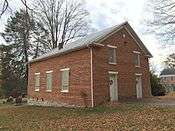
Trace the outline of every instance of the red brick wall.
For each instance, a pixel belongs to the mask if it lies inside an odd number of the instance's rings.
[[[66,103],[70,105],[76,105],[83,106],[88,105],[86,106],[91,106],[91,93],[90,70],[90,53],[89,48],[85,49],[74,52],[57,57],[53,58],[43,61],[30,64],[29,69],[29,77],[28,90],[28,94],[29,98],[37,99],[41,100],[43,97],[44,101],[50,101]],[[64,68],[70,68],[70,84],[69,91],[68,93],[64,93],[60,92],[61,90],[61,84],[60,79],[61,81],[60,75],[61,75],[59,70]],[[52,88],[52,92],[46,92],[46,71],[50,71],[48,70],[53,70],[52,76],[52,83],[53,81]],[[36,72],[40,72],[40,91],[38,92],[34,91],[34,85],[35,79],[34,81],[34,76]],[[87,96],[85,98],[82,94],[83,91]]]
[[[28,94],[30,98],[38,98],[39,100],[43,99],[49,101],[56,101],[66,103],[72,105],[91,106],[91,65],[90,50],[87,48],[57,57],[53,58],[40,62],[32,63],[29,68],[29,75]],[[127,31],[123,29],[119,32],[114,34],[107,39],[100,43],[106,45],[103,47],[93,47],[93,79],[94,101],[95,105],[106,102],[109,98],[109,76],[108,71],[113,71],[118,72],[118,88],[119,100],[125,98],[136,98],[135,77],[135,73],[142,73],[143,97],[147,97],[151,95],[150,93],[149,66],[148,59],[143,52],[132,38],[127,32]],[[69,86],[70,91],[67,93],[61,93],[60,70],[63,68],[70,68],[70,88]],[[117,65],[108,65],[108,44],[110,45],[117,46]],[[48,70],[53,70],[53,85],[52,92],[46,92],[46,71],[50,71]],[[34,76],[35,72],[41,72],[40,91],[38,92],[34,92]],[[134,55],[133,51],[137,51],[141,52],[141,67],[139,68],[135,67],[134,62]],[[85,92],[87,95],[86,99],[83,97],[81,92]],[[123,34],[127,35],[123,38]]]
[[[99,105],[98,104],[110,99],[109,94],[109,76],[108,71],[113,71],[118,72],[118,88],[119,100],[125,98],[136,98],[135,77],[135,73],[142,73],[143,96],[144,97],[152,96],[151,95],[150,89],[149,70],[149,64],[148,59],[144,54],[143,52],[132,38],[125,29],[123,29],[117,33],[114,34],[107,39],[100,43],[106,45],[103,47],[97,47],[93,49],[93,65],[94,81],[94,93],[95,105]],[[117,63],[116,65],[112,65],[108,64],[108,49],[107,45],[109,44],[110,45],[117,46]],[[133,51],[137,51],[141,52],[141,67],[139,68],[135,67],[134,62],[134,55]],[[123,34],[127,35],[125,36],[127,37],[123,38]]]

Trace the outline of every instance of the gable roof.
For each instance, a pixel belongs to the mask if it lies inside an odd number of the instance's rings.
[[[61,49],[56,48],[51,51],[36,58],[31,60],[30,62],[34,62],[44,60],[42,59],[47,59],[51,57],[57,56],[62,54],[67,53],[83,48],[87,47],[91,45],[97,45],[97,41],[98,42],[101,40],[105,39],[112,34],[117,32],[121,29],[125,27],[128,32],[134,39],[139,46],[148,57],[152,57],[151,53],[148,50],[144,45],[135,32],[129,24],[128,22],[125,22],[118,25],[105,29],[101,31],[99,31],[95,33],[90,34],[73,42],[67,44]]]

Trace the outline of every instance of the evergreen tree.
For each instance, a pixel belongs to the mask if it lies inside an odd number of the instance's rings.
[[[165,95],[166,91],[165,88],[161,83],[160,77],[159,79],[157,75],[155,75],[154,71],[151,71],[150,74],[151,89],[151,91],[153,96]]]
[[[2,87],[1,87],[5,96],[7,96],[11,95],[12,91],[16,90],[20,91],[24,90],[25,86],[26,88],[26,83],[23,77],[22,78],[20,73],[21,67],[21,63],[16,61],[15,58],[16,56],[12,53],[13,51],[12,52],[13,48],[12,45],[8,46],[2,45],[0,49],[3,53],[1,57],[1,64],[2,66],[1,73]]]
[[[19,62],[23,63],[23,68],[21,65],[21,67],[25,70],[21,72],[21,74],[22,76],[27,77],[27,68],[26,64],[29,60],[29,58],[31,43],[30,36],[32,31],[34,27],[34,21],[30,18],[29,14],[27,14],[24,10],[20,10],[20,11],[15,13],[15,15],[10,17],[7,22],[4,33],[2,33],[3,38],[5,39],[8,44],[12,45],[13,50],[12,51],[13,55],[17,56],[16,57],[16,61],[21,61]]]
[[[29,58],[35,58],[44,53],[48,50],[47,45],[47,37],[48,39],[47,31],[42,28],[41,24],[35,22],[31,14],[30,16],[26,11],[21,9],[21,10],[16,12],[14,16],[12,16],[9,18],[5,27],[4,33],[2,33],[2,35],[5,40],[8,44],[10,49],[11,55],[13,55],[13,64],[17,67],[15,68],[9,67],[12,72],[8,72],[11,73],[15,73],[12,75],[19,75],[18,80],[18,81],[20,84],[22,80],[25,86],[27,82],[28,72],[28,66]],[[26,86],[25,87],[25,91],[27,88],[27,86]]]

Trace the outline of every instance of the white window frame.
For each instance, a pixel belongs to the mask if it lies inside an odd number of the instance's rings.
[[[61,85],[61,92],[64,93],[68,93],[69,91],[69,85],[67,90],[63,90],[62,85],[62,72],[65,71],[69,71],[69,75],[68,84],[70,81],[69,82],[70,78],[70,68],[63,68],[65,69],[60,69],[61,75],[61,83],[60,81]]]
[[[138,65],[135,65],[136,68],[137,67],[141,67],[141,63],[140,56],[141,53],[138,51],[133,51],[134,55],[136,55],[137,54]],[[134,64],[135,64],[135,60],[134,59]],[[136,56],[134,56],[134,57],[135,57]]]
[[[40,91],[39,90],[40,84],[40,72],[36,73],[35,74],[35,87],[34,87],[36,92]],[[36,76],[39,75],[39,86],[36,90]]]
[[[46,71],[46,92],[51,92],[52,90],[52,86],[51,89],[47,89],[47,74],[51,73],[53,78],[53,73],[52,75],[53,71],[51,69],[50,71]],[[52,81],[53,83],[53,79],[52,77]]]
[[[116,65],[117,64],[117,52],[116,52],[117,46],[113,46],[113,45],[107,45],[108,48],[108,50],[109,48],[115,49],[115,55],[116,55],[115,57],[115,62],[109,62],[109,56],[108,56],[108,62],[109,64]],[[110,55],[108,54],[108,55]]]

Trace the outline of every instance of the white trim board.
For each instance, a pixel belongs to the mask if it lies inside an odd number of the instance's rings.
[[[66,71],[71,69],[69,68],[63,68],[65,69],[60,69],[60,71]]]
[[[109,74],[118,74],[118,72],[112,71],[108,71]]]
[[[36,91],[34,92],[39,92],[39,88],[34,90]]]
[[[35,73],[35,75],[40,75],[40,72],[36,72],[38,73]]]
[[[133,51],[133,53],[138,54],[142,54],[138,51]]]
[[[52,73],[54,71],[52,70],[48,71],[45,72],[47,73]]]
[[[109,62],[110,65],[117,65],[117,63],[118,62],[114,63]]]
[[[117,48],[117,46],[109,45],[106,46],[112,48]]]
[[[135,73],[136,76],[142,76],[142,73]]]
[[[160,79],[162,77],[171,77],[175,76],[175,74],[173,75],[174,74],[170,75],[160,75]]]
[[[64,93],[68,93],[70,91],[68,90],[61,90],[60,92]]]
[[[52,90],[48,90],[47,88],[46,92],[52,92]]]

